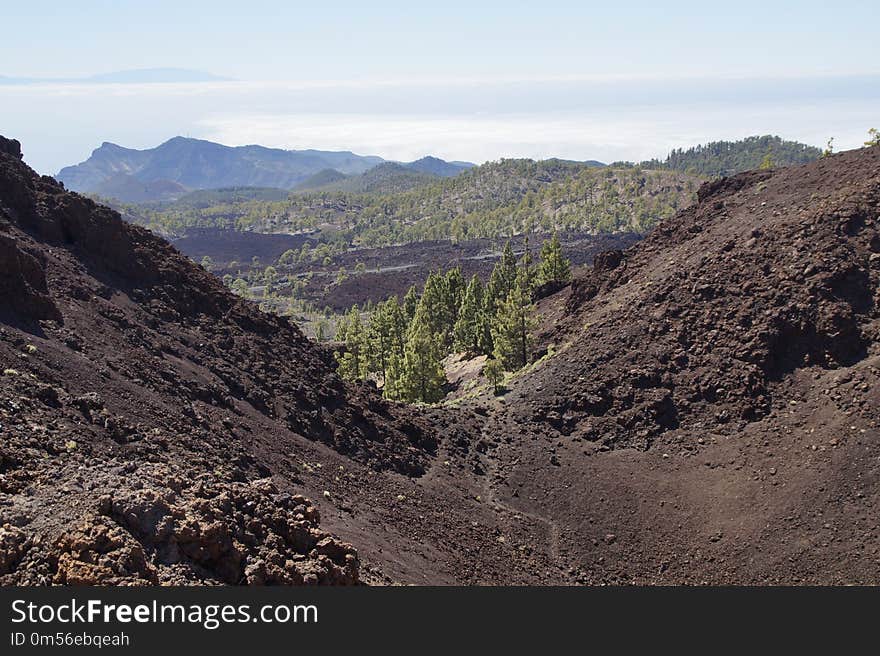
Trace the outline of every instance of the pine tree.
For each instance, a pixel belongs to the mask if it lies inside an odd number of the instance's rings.
[[[398,302],[396,297],[392,295],[386,303],[386,309],[390,331],[390,339],[391,353],[403,358],[407,331],[409,323],[403,307]]]
[[[423,307],[425,311],[425,318],[428,322],[429,329],[434,332],[439,328],[442,321],[441,315],[445,304],[444,281],[443,275],[439,272],[431,271],[426,279],[416,312]]]
[[[526,291],[526,282],[521,275],[514,288],[500,306],[493,326],[492,333],[495,350],[495,355],[505,370],[514,371],[523,367],[528,361],[528,354],[531,341],[531,333],[535,325],[535,319],[531,316],[534,308],[531,302],[530,294]]]
[[[242,297],[247,297],[249,290],[248,284],[245,280],[241,278],[237,278],[232,282],[231,288],[235,293]]]
[[[386,309],[390,331],[390,347],[387,357],[385,378],[383,388],[383,393],[386,398],[393,399],[404,399],[401,389],[405,357],[405,348],[410,321],[407,317],[403,306],[399,304],[396,297],[392,296],[386,303]]]
[[[415,314],[419,299],[417,287],[413,284],[408,290],[403,299],[403,309],[407,319],[407,323],[413,320]]]
[[[569,281],[571,277],[571,268],[570,261],[563,256],[561,245],[557,234],[555,232],[552,238],[543,242],[541,249],[540,256],[538,280],[539,284],[553,283],[561,285]]]
[[[524,254],[520,259],[518,265],[519,269],[517,275],[522,276],[527,289],[530,294],[534,289],[537,283],[537,272],[530,249],[528,236],[526,235],[524,243]]]
[[[493,390],[496,395],[501,391],[501,383],[503,379],[503,369],[499,360],[493,358],[488,360],[484,366],[483,373],[493,387]]]
[[[492,324],[494,320],[494,315],[489,315],[485,308],[478,314],[477,321],[477,353],[484,355],[490,355],[494,353],[494,342],[492,332]]]
[[[405,400],[405,396],[402,388],[403,384],[404,357],[392,351],[389,355],[385,379],[383,387],[383,396],[388,399],[397,400]]]
[[[483,307],[485,291],[484,286],[478,276],[474,275],[468,284],[463,296],[454,328],[454,347],[456,351],[465,352],[475,354],[482,352],[480,334],[483,325],[485,316]]]
[[[507,241],[502,252],[502,256],[493,269],[486,291],[486,310],[490,316],[494,314],[498,307],[506,298],[515,285],[517,273],[516,259],[510,241]]]
[[[455,267],[446,273],[444,290],[445,296],[445,310],[446,316],[443,318],[448,322],[448,326],[453,326],[457,320],[459,310],[465,290],[465,284],[460,267]]]
[[[344,379],[353,381],[365,377],[367,370],[364,351],[365,334],[358,307],[352,307],[346,316],[341,319],[338,325],[336,340],[346,343],[344,352],[337,351],[334,355],[338,363],[337,372]]]
[[[830,137],[827,142],[826,147],[821,156],[826,157],[831,156],[834,152],[834,137]]]
[[[391,348],[390,341],[390,326],[384,303],[380,303],[370,315],[367,333],[367,338],[371,345],[370,354],[371,358],[368,366],[370,371],[379,374],[384,381],[386,377],[388,356]]]
[[[263,280],[265,284],[267,292],[270,292],[274,284],[277,279],[277,271],[274,266],[268,265],[263,273]]]
[[[453,269],[445,275],[439,272],[429,274],[420,302],[425,308],[429,329],[432,334],[437,335],[441,346],[445,349],[452,346],[452,333],[460,302],[463,283],[459,269]]]
[[[880,146],[880,131],[876,128],[872,128],[868,130],[869,138],[864,144],[867,147]]]
[[[387,382],[390,360],[393,356],[402,357],[405,340],[406,326],[406,319],[396,297],[392,296],[386,301],[377,305],[370,317],[369,330],[369,339],[372,345],[371,354],[370,370],[380,375],[383,381]]]
[[[403,399],[409,401],[435,402],[441,399],[443,395],[442,388],[446,380],[441,360],[443,356],[439,346],[437,336],[431,333],[426,306],[420,302],[408,331],[401,372],[396,392]]]

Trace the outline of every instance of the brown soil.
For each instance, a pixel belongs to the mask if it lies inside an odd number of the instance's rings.
[[[556,354],[513,381],[501,409],[493,412],[495,441],[488,451],[501,501],[543,517],[563,559],[580,582],[701,583],[877,583],[880,579],[880,539],[878,523],[880,436],[878,407],[880,240],[880,147],[846,153],[802,167],[744,174],[702,187],[699,203],[662,225],[634,249],[604,255],[564,293],[541,304],[549,321],[542,339],[557,344]]]
[[[703,187],[700,201],[627,250],[602,256],[568,288],[542,301],[542,343],[555,345],[550,354],[512,379],[504,397],[483,393],[457,401],[458,407],[413,408],[384,402],[370,387],[342,384],[326,356],[287,321],[258,312],[161,240],[27,169],[14,141],[0,140],[0,269],[0,364],[0,582],[9,583],[600,583],[877,583],[880,578],[878,393],[880,148],[849,152],[796,168],[749,173]]]

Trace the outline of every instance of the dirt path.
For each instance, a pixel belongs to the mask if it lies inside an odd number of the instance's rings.
[[[562,569],[563,565],[560,547],[561,530],[557,522],[548,516],[541,515],[518,508],[502,500],[496,493],[493,481],[498,480],[500,476],[498,472],[499,459],[488,453],[485,458],[486,466],[486,473],[483,479],[483,487],[487,501],[491,504],[512,515],[514,519],[525,517],[540,525],[545,526],[546,536],[547,552],[556,566]],[[500,403],[493,401],[493,413],[487,419],[480,432],[480,438],[490,442],[491,433],[490,429],[497,426],[497,413],[503,409]]]

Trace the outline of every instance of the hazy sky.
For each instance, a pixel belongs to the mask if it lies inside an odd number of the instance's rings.
[[[51,2],[0,2],[5,30],[0,45],[0,75],[19,77],[70,77],[128,69],[167,67],[197,69],[232,78],[235,82],[190,84],[0,86],[0,133],[21,139],[29,162],[44,173],[81,160],[104,139],[134,147],[151,147],[179,133],[236,144],[255,142],[282,147],[343,148],[405,160],[431,153],[447,158],[480,161],[506,155],[612,159],[662,156],[669,148],[705,140],[771,132],[821,145],[832,134],[840,147],[855,147],[871,125],[880,126],[880,48],[877,43],[880,3],[839,0],[835,2],[530,2],[366,2],[135,2]]]

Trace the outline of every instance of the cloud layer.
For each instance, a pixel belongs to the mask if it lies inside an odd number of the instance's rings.
[[[756,134],[774,133],[821,146],[832,135],[840,149],[859,146],[868,128],[879,124],[880,76],[842,78],[732,79],[537,78],[533,79],[369,80],[296,83],[215,82],[194,84],[39,85],[0,87],[0,131],[22,140],[29,163],[42,172],[53,173],[65,165],[81,161],[104,140],[135,148],[152,147],[175,135],[199,137],[234,145],[251,143],[290,148],[347,149],[406,161],[427,154],[479,162],[500,157],[557,157],[610,161],[664,156],[671,148]]]

